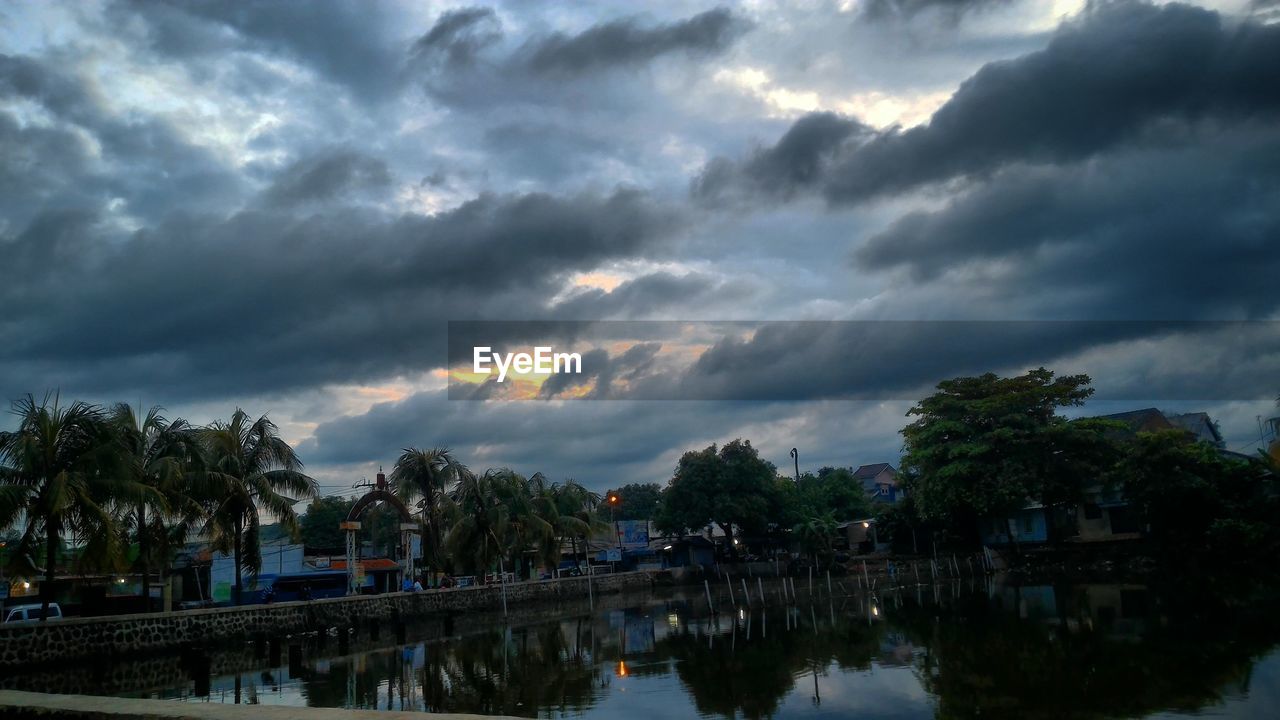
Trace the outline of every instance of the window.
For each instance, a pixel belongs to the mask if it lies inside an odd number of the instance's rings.
[[[1023,514],[1021,518],[1022,526],[1022,535],[1029,535],[1033,533],[1034,527],[1034,519],[1032,515],[1028,513],[1029,514]]]
[[[1084,507],[1084,518],[1090,520],[1098,520],[1102,518],[1102,511],[1100,506],[1095,503],[1086,503]]]

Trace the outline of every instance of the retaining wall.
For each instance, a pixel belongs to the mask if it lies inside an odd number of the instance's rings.
[[[101,657],[172,651],[192,647],[208,647],[246,641],[256,637],[277,637],[334,628],[363,628],[375,623],[393,623],[443,613],[501,609],[503,590],[499,585],[294,602],[227,608],[95,618],[73,618],[56,621],[0,624],[0,667],[39,665]],[[515,583],[506,586],[507,604],[516,606],[588,596],[588,578],[567,578],[556,580]],[[600,594],[644,590],[653,586],[648,573],[637,572],[592,577],[592,592]]]

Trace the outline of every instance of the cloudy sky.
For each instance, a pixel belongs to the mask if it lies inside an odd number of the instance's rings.
[[[4,3],[0,12],[0,387],[6,399],[50,389],[88,400],[156,404],[199,423],[228,416],[236,406],[275,418],[328,493],[342,492],[411,445],[451,447],[465,463],[575,478],[597,489],[633,481],[666,481],[682,450],[746,436],[782,469],[797,445],[803,468],[897,460],[905,409],[952,367],[1014,373],[1036,365],[1093,375],[1101,399],[1087,413],[1153,406],[1213,413],[1235,450],[1251,447],[1280,387],[1280,291],[1280,2],[1225,0],[1196,4],[1059,0],[878,0],[745,2],[593,3],[197,2]],[[524,399],[449,399],[448,322],[663,320],[619,342],[615,325],[595,326],[591,401],[549,387]],[[989,324],[926,325],[906,339],[900,323],[965,320]],[[754,330],[699,321],[775,321]]]

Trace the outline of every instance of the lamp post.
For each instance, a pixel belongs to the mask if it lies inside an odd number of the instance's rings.
[[[798,465],[798,449],[794,447],[790,450],[790,455],[793,459],[795,464],[795,480],[798,485],[800,475]]]
[[[610,492],[607,497],[607,502],[610,508],[611,522],[613,526],[615,537],[615,541],[620,559],[622,546],[618,527],[615,515],[615,510],[620,502],[620,498],[616,492]],[[613,569],[616,571],[616,565]]]

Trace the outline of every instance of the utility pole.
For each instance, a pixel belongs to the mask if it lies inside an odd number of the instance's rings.
[[[795,480],[798,485],[800,477],[798,465],[798,449],[794,447],[790,450],[790,454],[794,461],[795,471]]]

